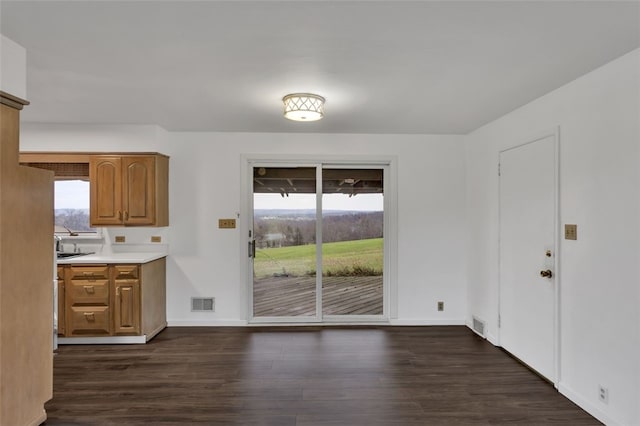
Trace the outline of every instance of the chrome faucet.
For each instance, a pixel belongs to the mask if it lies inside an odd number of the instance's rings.
[[[61,252],[61,247],[62,237],[61,237],[58,235],[54,235],[55,247],[56,252]]]

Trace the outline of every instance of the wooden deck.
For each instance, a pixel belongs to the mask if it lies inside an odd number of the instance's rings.
[[[314,316],[316,307],[316,277],[272,277],[264,279],[255,279],[254,284],[254,317],[310,316]],[[383,315],[383,276],[369,276],[367,277],[323,277],[323,315]]]

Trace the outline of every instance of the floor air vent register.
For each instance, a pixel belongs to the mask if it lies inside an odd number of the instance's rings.
[[[215,298],[211,297],[199,298],[191,297],[191,311],[196,312],[202,311],[209,312],[214,312],[215,308]]]
[[[474,332],[484,338],[486,338],[485,333],[485,322],[481,320],[474,316],[473,317],[473,321],[472,328]]]

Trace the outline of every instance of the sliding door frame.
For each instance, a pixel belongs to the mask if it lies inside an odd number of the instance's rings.
[[[397,318],[397,162],[396,156],[335,156],[301,155],[244,154],[241,157],[241,192],[239,230],[240,276],[241,280],[240,291],[240,308],[248,322],[253,324],[266,323],[386,323],[391,319]],[[383,308],[383,314],[370,316],[360,315],[340,315],[323,317],[321,312],[322,294],[321,284],[322,274],[316,274],[316,309],[317,317],[286,317],[280,318],[268,317],[262,318],[253,316],[253,279],[252,262],[248,255],[249,233],[252,229],[253,213],[253,167],[317,167],[316,194],[317,223],[321,223],[322,210],[321,197],[321,173],[324,168],[380,168],[384,170],[384,225]],[[317,270],[322,271],[322,247],[319,243],[316,248],[317,258]],[[319,225],[316,231],[320,242],[322,229]]]

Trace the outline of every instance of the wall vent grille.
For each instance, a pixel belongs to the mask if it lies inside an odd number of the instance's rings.
[[[192,297],[191,300],[191,311],[194,312],[202,311],[209,312],[215,312],[215,298],[211,297],[200,298]]]
[[[484,321],[481,320],[474,316],[473,317],[473,322],[472,327],[473,331],[477,333],[479,335],[484,338],[486,338],[485,333],[486,326]]]

